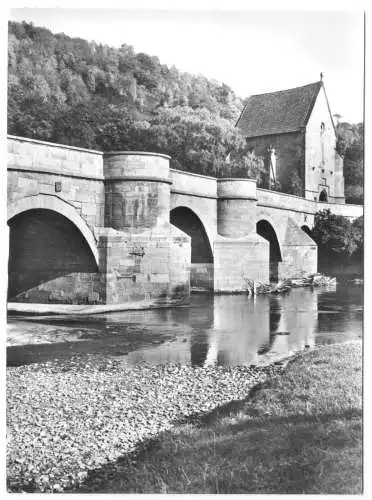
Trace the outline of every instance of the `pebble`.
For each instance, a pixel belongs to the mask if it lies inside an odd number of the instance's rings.
[[[57,362],[7,368],[7,483],[8,491],[60,492],[83,483],[89,471],[101,467],[138,448],[142,442],[171,427],[183,418],[209,412],[218,406],[246,397],[253,386],[281,370],[271,365],[265,368],[245,367],[198,367],[175,365],[156,366],[138,365],[132,368],[113,362],[103,364],[80,363],[75,359],[73,363],[62,364]]]

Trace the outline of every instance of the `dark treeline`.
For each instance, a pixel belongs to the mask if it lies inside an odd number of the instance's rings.
[[[311,234],[318,246],[318,266],[320,271],[327,271],[330,267],[335,268],[343,268],[347,269],[356,265],[361,272],[363,266],[364,252],[364,217],[362,216],[351,222],[348,218],[331,213],[330,210],[324,210],[315,214],[314,226]]]
[[[259,186],[265,186],[264,160],[248,152],[243,138],[234,126],[244,103],[228,86],[198,75],[184,73],[160,63],[157,57],[135,52],[131,46],[124,44],[116,48],[52,32],[25,22],[10,22],[8,49],[8,133],[48,141],[101,150],[142,150],[170,154],[174,168],[215,176],[246,176],[256,178]],[[360,154],[363,149],[361,127],[341,123],[339,148],[345,156],[347,189],[351,197],[361,196],[362,162]],[[226,162],[228,154],[231,161]]]
[[[338,124],[336,128],[337,134],[337,151],[343,156],[344,160],[345,192],[346,199],[350,203],[362,204],[364,200],[363,182],[364,174],[364,127],[362,123],[354,124],[344,122]]]

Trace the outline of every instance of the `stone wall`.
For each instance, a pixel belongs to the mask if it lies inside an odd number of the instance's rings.
[[[269,243],[263,238],[257,235],[251,235],[243,238],[225,238],[221,236],[217,237],[214,243],[214,291],[218,293],[221,292],[241,292],[245,290],[245,278],[258,281],[265,283],[269,283]]]
[[[98,152],[26,139],[9,136],[8,141],[8,206],[23,198],[41,195],[56,196],[74,206],[77,211],[90,227],[99,227],[104,225],[104,213],[105,193],[103,179],[103,167],[102,154]]]
[[[282,217],[286,214],[298,221],[300,227],[306,223],[311,228],[313,224],[313,217],[316,212],[327,209],[330,209],[332,213],[353,219],[363,215],[363,206],[340,203],[325,203],[296,196],[263,189],[257,189],[257,207],[266,207],[267,209],[271,209],[273,214],[281,215]],[[257,208],[257,214],[261,211]]]
[[[312,200],[319,200],[320,194],[324,189],[330,202],[341,203],[345,203],[344,192],[343,161],[336,151],[336,135],[333,123],[330,114],[324,88],[322,86],[314,106],[306,128],[306,171],[305,184],[306,186],[305,197]]]
[[[169,157],[165,155],[136,152],[112,152],[104,154],[104,167],[106,195],[105,200],[105,226],[117,229],[134,232],[140,232],[150,229],[155,226],[169,221],[170,201]]]
[[[7,140],[8,150],[8,169],[16,168],[17,170],[30,169],[35,172],[36,171],[59,174],[65,176],[93,178],[103,179],[103,169],[102,152],[42,141],[9,135]]]
[[[251,179],[218,179],[217,184],[218,203],[217,204],[217,230],[219,235],[236,238],[243,237],[255,232],[256,218],[256,181]]]
[[[63,177],[53,174],[38,173],[10,170],[8,173],[8,201],[9,205],[14,203],[26,197],[31,197],[39,195],[55,196],[63,200],[72,205],[79,214],[91,228],[104,226],[104,217],[105,197],[103,181],[69,177]]]
[[[192,173],[190,172],[181,171],[170,169],[170,177],[172,181],[172,193],[191,195],[206,198],[211,198],[215,199],[217,196],[217,187],[216,178]]]
[[[190,264],[191,250],[189,237],[169,224],[159,227],[152,231],[139,234],[128,233],[111,229],[100,229],[99,241],[100,261],[100,270],[106,293],[106,304],[119,304],[129,302],[142,302],[148,304],[162,304],[181,303],[188,299],[190,290]]]
[[[278,279],[295,278],[301,277],[307,274],[317,273],[317,263],[318,261],[317,246],[313,239],[304,232],[293,219],[288,218],[286,222],[286,229],[281,248],[282,252],[282,262],[279,262],[278,269]]]
[[[314,241],[314,244],[305,246],[299,245],[287,245],[283,246],[283,250],[284,258],[283,262],[280,262],[278,268],[278,278],[283,280],[290,278],[299,278],[317,272],[317,246]]]

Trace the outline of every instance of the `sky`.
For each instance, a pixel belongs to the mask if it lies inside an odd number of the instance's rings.
[[[170,65],[174,64],[179,70],[201,74],[227,84],[241,97],[304,85],[319,80],[320,71],[324,73],[324,81],[332,113],[342,115],[341,121],[360,122],[363,118],[364,18],[362,11],[255,11],[244,9],[229,9],[229,2],[224,2],[224,9],[200,8],[193,7],[178,9],[170,7],[161,9],[150,3],[148,8],[137,8],[133,2],[130,6],[122,9],[54,8],[10,8],[9,19],[32,22],[37,26],[43,26],[55,33],[62,33],[117,47],[124,43],[133,46],[136,51],[158,56],[161,62]]]

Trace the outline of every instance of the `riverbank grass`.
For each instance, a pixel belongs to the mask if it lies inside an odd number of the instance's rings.
[[[102,492],[181,493],[315,493],[361,494],[362,490],[362,350],[360,341],[321,347],[298,356],[289,363],[283,375],[272,378],[256,388],[245,401],[232,403],[213,412],[198,424],[187,424],[163,433],[155,445],[131,460],[124,460],[120,467],[122,472],[116,472],[97,489]]]

